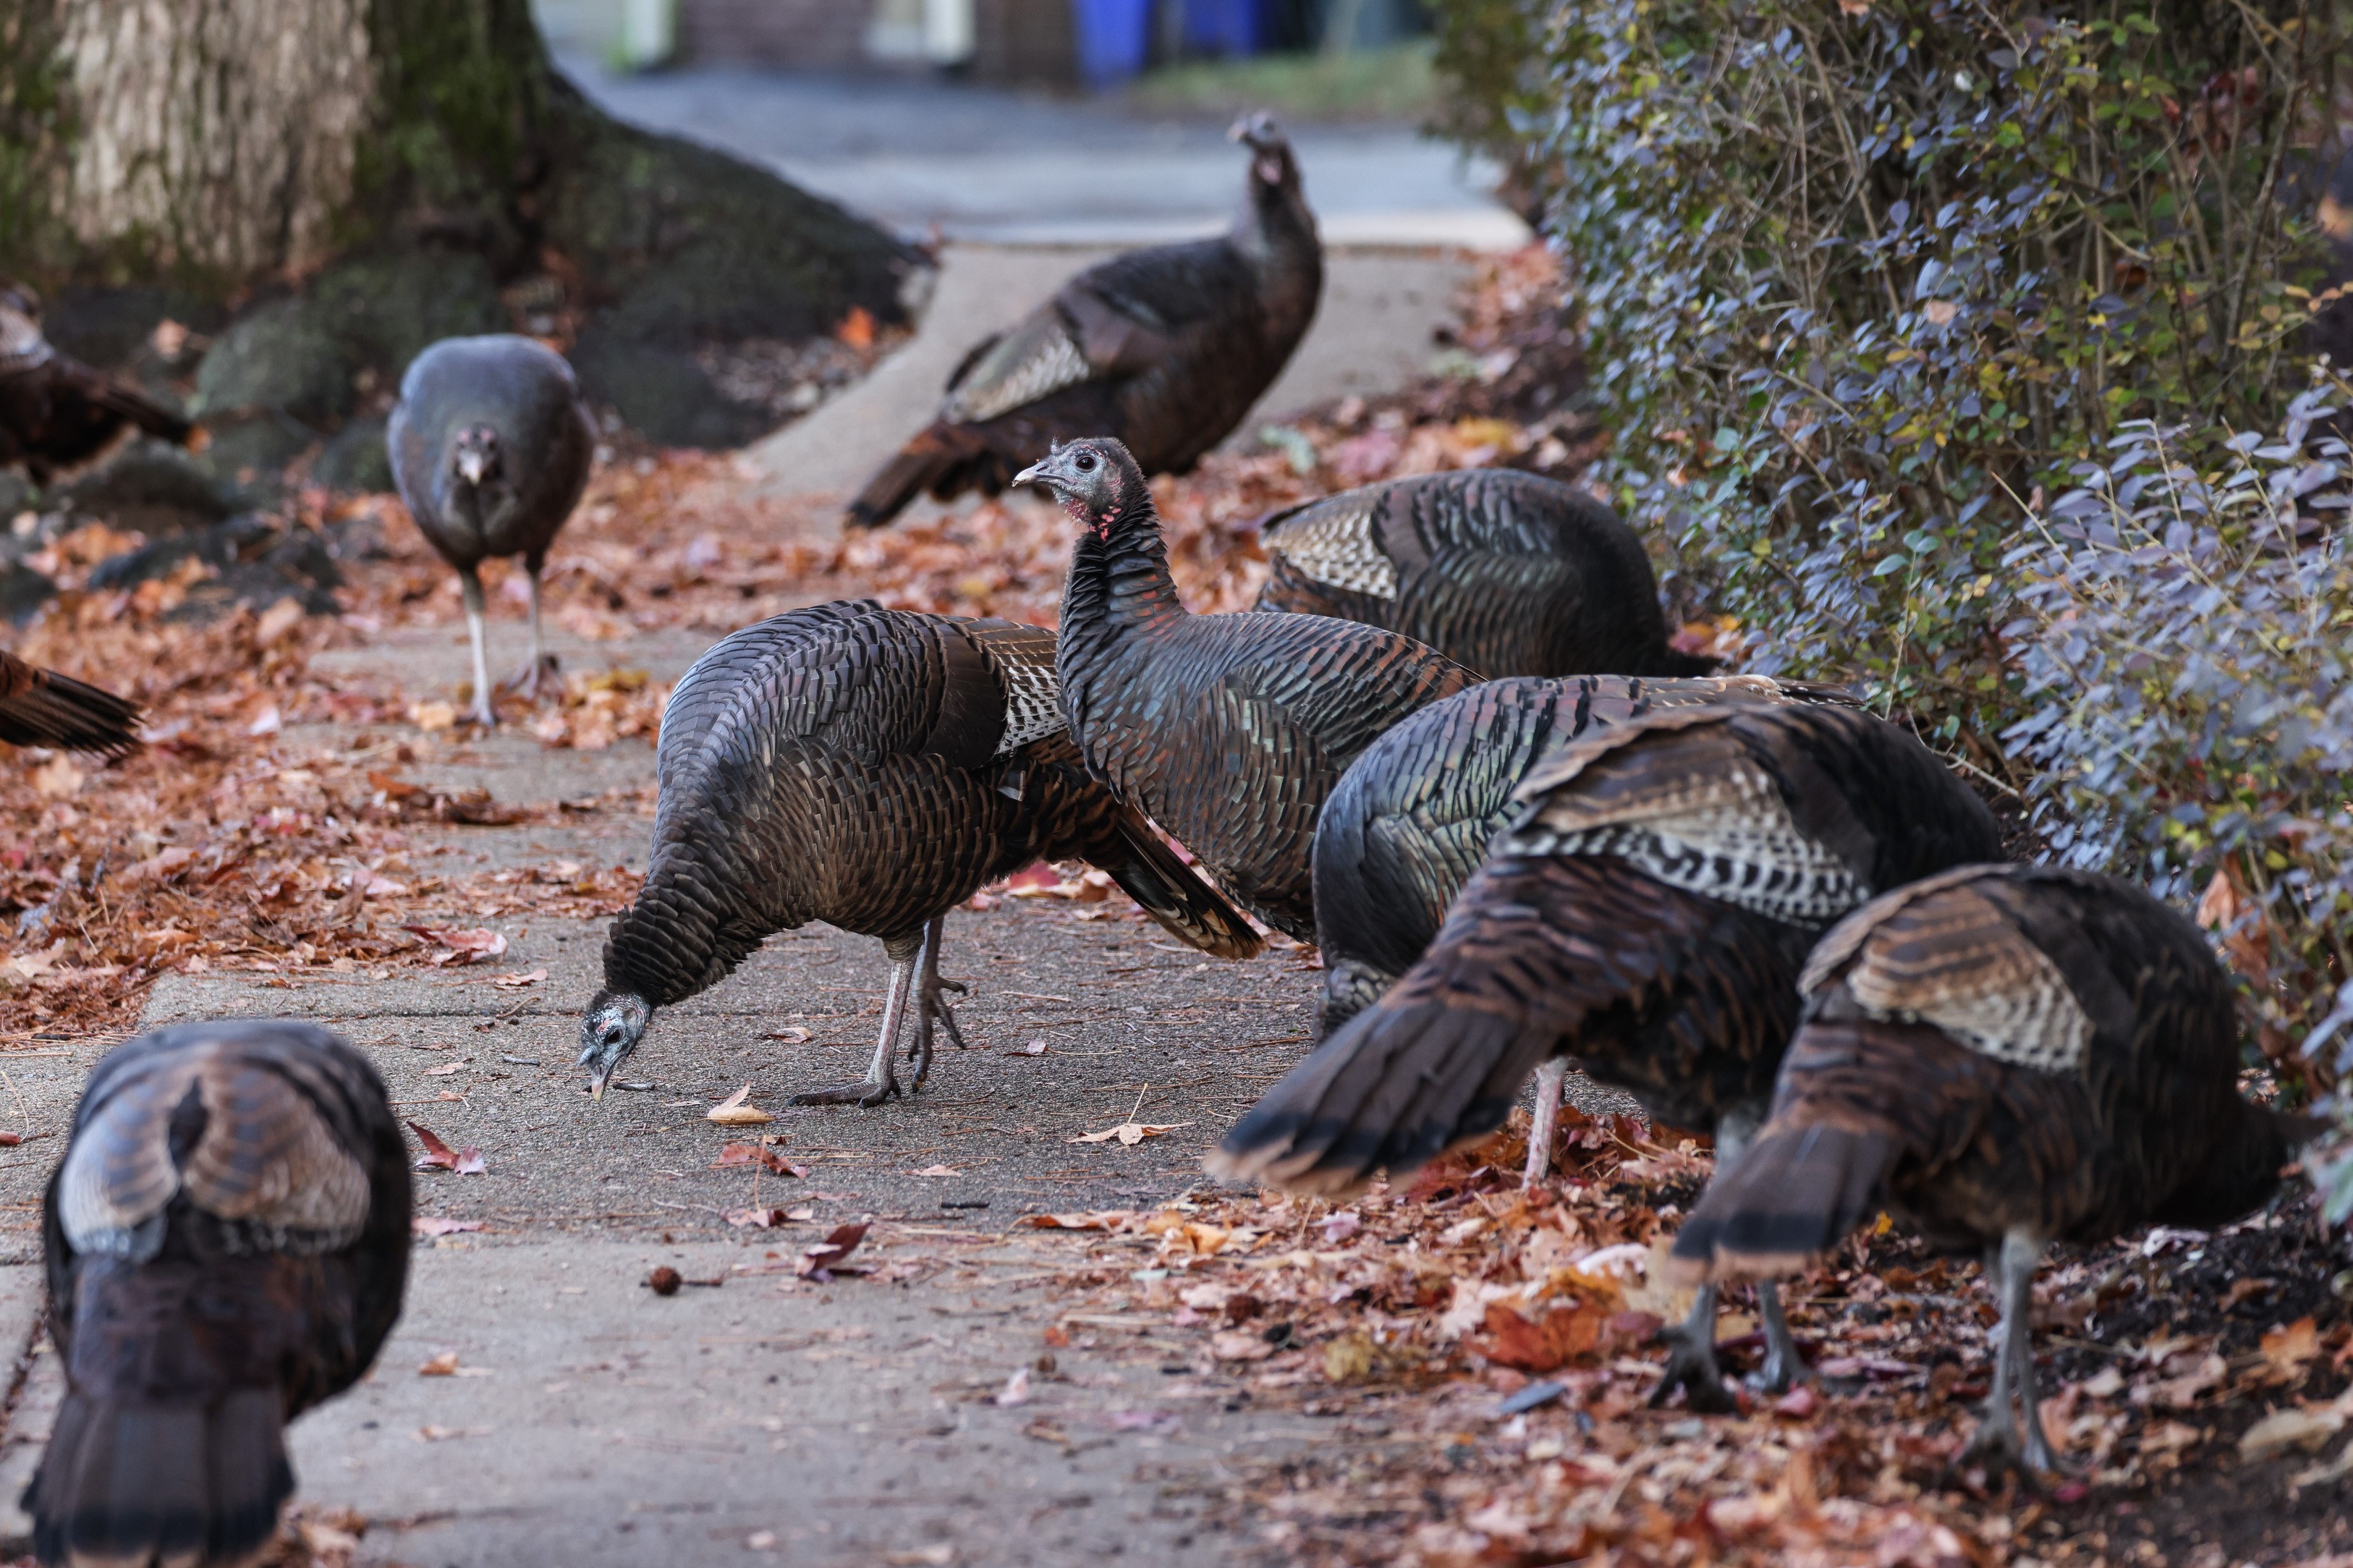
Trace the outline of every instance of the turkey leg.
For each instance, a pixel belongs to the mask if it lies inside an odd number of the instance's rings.
[[[472,567],[459,568],[461,592],[471,645],[473,704],[470,715],[472,721],[485,728],[494,728],[497,722],[491,702],[485,648],[485,623],[483,593],[478,572]]]
[[[1766,1357],[1757,1377],[1757,1384],[1767,1392],[1784,1393],[1807,1375],[1808,1369],[1788,1326],[1786,1312],[1775,1280],[1760,1280],[1756,1287],[1761,1321],[1767,1344]]]
[[[868,1109],[899,1097],[902,1093],[892,1070],[897,1038],[902,1032],[916,968],[917,948],[892,943],[886,944],[886,952],[892,966],[880,1037],[869,1072],[863,1079],[849,1084],[797,1094],[790,1102],[796,1105],[854,1104]]]
[[[1662,1380],[1649,1401],[1652,1407],[1660,1407],[1679,1386],[1685,1392],[1687,1407],[1703,1414],[1727,1414],[1737,1408],[1735,1401],[1725,1390],[1714,1349],[1717,1300],[1717,1288],[1712,1282],[1699,1289],[1685,1323],[1661,1332],[1671,1347]],[[1761,1118],[1760,1113],[1745,1107],[1723,1115],[1715,1135],[1717,1171],[1731,1168]]]
[[[525,569],[529,595],[530,640],[528,664],[507,680],[507,688],[520,690],[526,700],[535,700],[543,673],[549,670],[552,661],[543,651],[541,584],[542,564],[526,562]]]
[[[2014,1229],[2006,1234],[1998,1249],[1988,1249],[1988,1273],[2002,1302],[1992,1384],[1984,1415],[1962,1454],[1962,1462],[1981,1458],[1990,1469],[2007,1467],[2032,1473],[2052,1471],[2059,1468],[2043,1426],[2036,1394],[2031,1330],[2032,1284],[2042,1245],[2023,1230]]]
[[[915,988],[916,1012],[916,1037],[911,1047],[913,1081],[909,1093],[919,1090],[926,1080],[933,1061],[934,1024],[944,1025],[947,1035],[959,1049],[969,1048],[942,993],[969,994],[966,984],[941,977],[938,965],[944,916],[938,916],[926,925],[920,952]]]
[[[1524,1190],[1535,1187],[1550,1174],[1552,1150],[1567,1068],[1567,1058],[1557,1056],[1548,1058],[1535,1071],[1535,1093],[1523,1184]]]

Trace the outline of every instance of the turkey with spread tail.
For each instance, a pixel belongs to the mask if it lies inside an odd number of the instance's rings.
[[[540,582],[547,552],[586,489],[595,454],[596,434],[571,368],[562,356],[533,339],[508,333],[441,340],[419,353],[405,373],[385,435],[389,460],[401,497],[421,533],[459,574],[471,644],[473,680],[471,720],[487,728],[495,724],[484,642],[484,599],[478,568],[488,558],[521,556],[529,589],[530,662],[509,683],[535,698],[544,666],[541,624]]]
[[[1057,657],[1071,736],[1095,777],[1186,845],[1237,903],[1301,942],[1315,938],[1310,858],[1317,815],[1344,770],[1384,731],[1418,709],[1476,683],[1471,672],[1404,635],[1335,618],[1257,612],[1196,616],[1181,605],[1169,572],[1159,521],[1142,470],[1118,440],[1094,437],[1066,443],[1018,478],[1048,488],[1082,525],[1061,607]]]
[[[1280,374],[1315,314],[1323,277],[1322,251],[1291,145],[1271,116],[1246,116],[1231,132],[1250,152],[1247,207],[1229,233],[1217,239],[1126,252],[1082,271],[1021,322],[974,346],[952,376],[937,418],[876,472],[848,509],[850,522],[870,527],[887,523],[924,490],[944,500],[973,489],[995,496],[1060,440],[1107,432],[1124,440],[1147,472],[1183,472],[1230,432]]]
[[[23,1496],[41,1563],[86,1568],[155,1563],[216,1568],[249,1563],[271,1539],[294,1485],[283,1429],[295,1416],[352,1386],[367,1370],[400,1313],[411,1244],[411,1186],[405,1145],[379,1076],[362,1052],[309,1023],[247,1018],[174,1026],[117,1047],[93,1071],[78,1107],[65,1155],[47,1189],[42,1218],[50,1329],[66,1371],[67,1389],[37,1473]]]
[[[1660,1121],[1715,1132],[1719,1159],[1728,1163],[1761,1120],[1798,1012],[1797,975],[1820,931],[1875,894],[1959,864],[1999,858],[2000,837],[1989,810],[1905,730],[1852,708],[1794,703],[1721,702],[1657,710],[1575,741],[1532,771],[1516,792],[1514,813],[1454,901],[1430,949],[1392,989],[1324,1041],[1231,1129],[1208,1163],[1213,1174],[1326,1195],[1355,1191],[1385,1168],[1393,1179],[1501,1125],[1524,1082],[1552,1058],[1566,1058],[1595,1079],[1630,1089]],[[1713,1353],[1714,1291],[1704,1289],[1680,1335],[1661,1394],[1681,1386],[1697,1409],[1729,1407]],[[1765,1379],[1777,1385],[1797,1373],[1796,1351],[1769,1286],[1759,1291],[1769,1347]]]
[[[878,1104],[902,1092],[892,1066],[912,1000],[913,1088],[929,1073],[935,1025],[963,1043],[943,993],[965,989],[938,973],[943,916],[981,887],[1039,859],[1083,858],[1105,870],[1164,927],[1194,947],[1221,957],[1250,957],[1261,944],[1243,916],[1202,880],[1144,820],[1088,776],[1070,739],[1058,697],[1052,632],[1000,620],[964,620],[843,601],[790,612],[734,633],[710,649],[680,681],[665,710],[657,752],[659,795],[650,866],[636,901],[615,921],[604,951],[605,984],[583,1018],[581,1057],[596,1096],[641,1037],[654,1011],[716,985],[771,934],[817,921],[882,940],[891,970],[880,1039],[865,1079],[798,1096],[796,1102]]]
[[[1488,678],[1583,675],[1703,677],[1716,668],[1717,660],[1672,649],[1651,563],[1638,537],[1610,509],[1576,487],[1540,476],[1509,469],[1465,469],[1401,479],[1345,491],[1277,512],[1261,527],[1271,570],[1256,608],[1335,616],[1402,631]]]
[[[38,300],[22,285],[0,285],[0,467],[20,465],[35,483],[46,486],[53,478],[101,458],[134,429],[176,445],[202,447],[204,432],[188,418],[145,394],[56,350],[40,329]]]
[[[2047,1471],[2055,1462],[2038,1412],[2031,1328],[2033,1272],[2052,1242],[2097,1243],[2148,1224],[2211,1230],[2263,1204],[2276,1189],[2292,1145],[2319,1127],[2247,1102],[2236,1089],[2241,1056],[2231,981],[2192,923],[2141,889],[2103,876],[2037,866],[1978,866],[1917,882],[1874,900],[1834,928],[1813,952],[1801,980],[1806,1010],[1781,1068],[1769,1120],[1736,1160],[1727,1160],[1674,1240],[1669,1272],[1694,1282],[1784,1275],[1823,1253],[1884,1209],[1941,1251],[1981,1257],[2002,1309],[1989,1405],[1968,1450],[1972,1457]]]
[[[93,752],[116,757],[138,749],[139,706],[105,690],[31,664],[0,649],[0,740],[17,746],[41,746]]]

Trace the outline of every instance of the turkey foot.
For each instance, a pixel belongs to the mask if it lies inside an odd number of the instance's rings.
[[[896,1042],[903,1026],[916,966],[914,952],[891,950],[892,968],[880,1038],[868,1073],[863,1079],[832,1088],[807,1091],[794,1096],[789,1103],[798,1105],[852,1104],[870,1109],[900,1097],[902,1091],[892,1071]]]
[[[519,692],[528,701],[535,700],[542,678],[556,676],[560,668],[560,660],[554,654],[543,654],[536,662],[518,668],[501,684],[501,689]]]
[[[1749,1381],[1751,1385],[1769,1394],[1784,1394],[1810,1373],[1791,1334],[1776,1281],[1763,1280],[1757,1285],[1759,1311],[1767,1350],[1760,1370]]]
[[[1661,1331],[1672,1348],[1662,1379],[1648,1402],[1652,1408],[1662,1407],[1679,1387],[1685,1393],[1687,1407],[1697,1414],[1725,1415],[1736,1410],[1736,1403],[1725,1387],[1721,1370],[1715,1355],[1714,1340],[1716,1313],[1716,1289],[1712,1283],[1698,1289],[1691,1313],[1683,1324]]]
[[[2040,1474],[2063,1470],[2042,1426],[2036,1393],[2031,1329],[2033,1278],[2042,1245],[2022,1230],[2011,1230],[1986,1257],[1986,1273],[2002,1304],[1992,1383],[1984,1414],[1957,1462],[1983,1462],[1990,1475],[2004,1469],[2016,1470],[2032,1483]]]
[[[942,977],[938,969],[938,955],[943,934],[944,917],[935,917],[925,928],[915,982],[916,1033],[911,1050],[913,1082],[910,1093],[919,1090],[926,1080],[934,1059],[934,1024],[944,1026],[949,1037],[960,1050],[969,1048],[952,1011],[942,994],[969,994],[967,984]]]

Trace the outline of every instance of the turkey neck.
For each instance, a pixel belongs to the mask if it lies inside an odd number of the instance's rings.
[[[1280,187],[1255,186],[1249,212],[1229,236],[1229,241],[1256,273],[1270,330],[1279,333],[1303,328],[1305,318],[1313,313],[1320,289],[1322,252],[1315,224],[1293,177]]]
[[[1147,494],[1112,525],[1105,540],[1088,526],[1079,538],[1062,603],[1058,637],[1058,658],[1066,683],[1074,677],[1082,680],[1090,668],[1110,659],[1123,638],[1167,629],[1189,617],[1176,591],[1157,517]]]

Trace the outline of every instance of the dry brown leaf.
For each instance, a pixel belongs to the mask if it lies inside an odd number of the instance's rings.
[[[796,1271],[799,1276],[826,1281],[856,1249],[870,1228],[870,1222],[860,1221],[838,1226],[820,1242],[803,1247],[799,1253]]]
[[[775,1117],[746,1103],[753,1086],[747,1081],[738,1090],[706,1112],[706,1120],[721,1126],[739,1126],[765,1124],[775,1121]]]
[[[439,1216],[417,1215],[412,1217],[412,1234],[420,1237],[438,1237],[460,1233],[482,1231],[485,1227],[484,1222]]]
[[[807,1168],[788,1162],[774,1150],[752,1143],[731,1142],[723,1145],[713,1163],[714,1167],[754,1165],[779,1175],[803,1179],[808,1174]]]
[[[414,1167],[419,1170],[448,1169],[459,1175],[486,1173],[486,1164],[479,1150],[470,1147],[461,1152],[455,1151],[432,1131],[414,1121],[408,1121],[405,1123],[417,1137],[425,1151]]]

